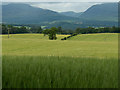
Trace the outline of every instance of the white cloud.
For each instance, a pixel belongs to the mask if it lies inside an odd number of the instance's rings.
[[[31,2],[32,6],[43,8],[46,9],[48,9],[61,12],[69,11],[82,12],[84,11],[93,5],[97,3],[90,3],[82,2],[80,3],[34,3],[32,4]]]

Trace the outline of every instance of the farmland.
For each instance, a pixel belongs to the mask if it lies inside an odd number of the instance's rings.
[[[9,39],[8,40],[7,35],[3,35],[3,48],[2,46],[3,51],[3,55],[20,55],[45,56],[63,56],[84,57],[97,57],[101,58],[105,57],[110,58],[112,57],[117,58],[118,54],[118,44],[117,40],[118,38],[118,34],[100,34],[82,35],[70,38],[70,39],[65,41],[61,41],[60,38],[65,37],[65,35],[58,35],[58,40],[48,40],[48,36],[45,36],[45,37],[41,34],[42,35],[36,34],[19,34],[17,35],[11,35]],[[74,38],[78,38],[74,40],[73,40]],[[78,39],[80,40],[77,40]]]
[[[7,35],[2,35],[2,45],[3,67],[3,88],[12,88],[10,87],[17,88],[117,88],[118,86],[118,35],[117,33],[111,34],[113,33],[103,33],[99,34],[80,34],[76,36],[72,37],[67,40],[62,41],[61,38],[69,36],[67,35],[57,35],[58,39],[56,40],[48,40],[48,36],[44,36],[43,34],[11,34],[9,39],[8,40]]]

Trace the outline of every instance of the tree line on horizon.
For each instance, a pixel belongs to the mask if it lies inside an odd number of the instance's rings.
[[[44,34],[44,36],[48,35],[50,37],[48,38],[52,40],[54,39],[56,40],[57,39],[56,34],[71,34],[69,35],[78,34],[82,34],[97,33],[120,33],[120,27],[114,27],[116,26],[111,27],[107,27],[95,28],[91,27],[85,28],[76,28],[76,30],[74,30],[62,29],[62,28],[61,26],[57,27],[52,27],[48,29],[42,29],[41,26],[31,27],[22,26],[18,27],[17,26],[9,25],[2,24],[1,27],[2,25],[2,34],[8,34],[8,30],[9,32],[9,34],[15,34],[30,33],[37,33]]]

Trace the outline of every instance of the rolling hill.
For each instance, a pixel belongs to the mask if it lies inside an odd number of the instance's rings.
[[[4,5],[2,6],[2,10],[3,22],[9,23],[24,24],[37,24],[43,22],[47,22],[56,21],[60,20],[58,21],[65,20],[63,21],[68,20],[72,20],[76,19],[76,18],[65,16],[53,11],[45,9],[33,7],[27,4],[7,4],[9,5]]]
[[[105,4],[100,4],[94,5],[81,14],[79,17],[82,18],[89,20],[106,21],[111,21],[115,22],[113,21],[117,22],[118,20],[118,4],[116,3],[103,3]]]

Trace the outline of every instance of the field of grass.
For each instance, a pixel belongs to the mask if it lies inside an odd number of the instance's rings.
[[[44,57],[38,56],[34,57],[30,56],[3,56],[3,87],[8,88],[22,88],[20,87],[27,88],[115,88],[119,86],[117,84],[118,80],[117,76],[118,78],[117,60],[115,59],[106,59],[86,58],[80,58],[60,57]]]
[[[84,41],[91,41],[104,42],[117,42],[118,40],[118,34],[116,33],[110,33],[112,34],[108,33],[102,33],[98,34],[80,34],[76,36],[69,39],[70,40],[74,40],[79,41],[77,40]]]
[[[21,55],[34,56],[65,56],[72,57],[70,56],[77,57],[97,57],[101,58],[105,57],[110,58],[112,57],[117,58],[118,56],[118,34],[101,34],[85,35],[78,37],[80,36],[76,36],[69,39],[71,40],[62,41],[59,39],[66,36],[64,35],[58,35],[59,40],[48,40],[48,38],[47,36],[43,37],[45,36],[38,34],[24,34],[20,35],[11,35],[11,36],[8,40],[7,35],[3,35],[3,43],[2,41],[3,48],[2,46],[3,55],[16,55],[23,56]],[[74,40],[73,40],[74,38],[78,38]],[[103,37],[104,35],[104,39]],[[85,38],[86,36],[86,40]],[[98,38],[98,42],[97,40]]]
[[[59,40],[48,40],[48,36],[45,36],[45,37],[41,34],[22,34],[10,35],[10,37],[8,40],[7,35],[3,35],[2,42],[3,69],[3,88],[117,88],[118,86],[118,34],[113,34],[107,33],[109,34],[90,34],[78,35],[69,39],[65,41],[61,41],[60,39],[66,36],[64,35],[57,35],[58,39]]]

